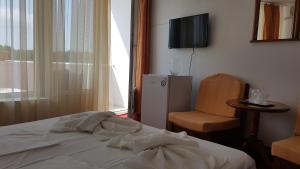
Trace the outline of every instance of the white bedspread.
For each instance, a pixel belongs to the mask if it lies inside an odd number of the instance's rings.
[[[78,132],[56,133],[47,133],[56,121],[57,122],[58,118],[52,118],[54,119],[43,120],[34,122],[2,127],[0,127],[0,138],[5,135],[23,130],[30,131],[35,131],[37,130],[42,131],[47,134],[47,140],[51,141],[55,141],[59,140],[61,143],[55,146],[46,147],[4,156],[0,156],[0,169],[15,169],[27,167],[26,169],[52,169],[48,161],[60,156],[66,156],[71,159],[75,163],[79,162],[83,164],[88,164],[89,167],[94,167],[106,169],[123,169],[130,166],[129,162],[136,158],[134,165],[143,165],[143,168],[147,167],[146,164],[138,163],[140,156],[136,156],[136,153],[127,149],[119,149],[108,147],[106,142],[98,141],[94,135]],[[226,164],[220,168],[222,169],[255,169],[255,162],[246,154],[238,150],[234,149],[210,142],[190,137],[193,140],[197,142],[201,153],[211,156],[217,159],[218,162],[226,161]],[[159,132],[159,130],[148,126],[143,125],[142,130],[134,134],[135,135],[143,134],[141,135],[153,134]],[[154,156],[163,154],[166,151],[159,149],[151,149],[147,152],[149,156]],[[178,149],[178,154],[180,154],[187,149]],[[208,164],[210,164],[210,159],[208,158]],[[151,163],[147,165],[151,168]],[[173,151],[172,147],[168,148]]]
[[[13,132],[9,134],[3,135],[1,137],[0,142],[0,146],[1,150],[0,153],[0,157],[2,156],[25,151],[53,146],[59,144],[59,141],[48,141],[45,137],[44,132],[38,131],[34,131],[18,130],[20,131]]]
[[[86,163],[75,159],[69,156],[59,156],[52,159],[43,161],[39,163],[34,164],[26,167],[22,167],[22,169],[30,169],[35,168],[44,169],[46,165],[47,167],[47,169],[99,169],[98,167],[94,166],[90,166],[90,165]]]
[[[133,135],[128,135],[124,137],[115,138],[110,140],[108,146],[120,148],[126,148],[131,150],[137,154],[132,158],[124,162],[124,166],[129,169],[184,169],[182,168],[191,169],[219,169],[226,165],[226,161],[222,160],[222,162],[212,155],[206,152],[202,152],[198,145],[198,142],[189,138],[185,132],[177,133],[172,133],[164,130],[158,131],[160,132],[144,135],[135,136]]]

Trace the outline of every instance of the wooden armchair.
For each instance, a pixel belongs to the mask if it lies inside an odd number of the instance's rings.
[[[284,140],[274,142],[273,144],[272,142],[272,155],[279,158],[279,164],[280,166],[278,167],[283,169],[290,168],[300,168],[300,104],[299,102],[297,119],[296,121],[295,134],[294,136]],[[291,164],[285,163],[284,159],[285,160],[294,164]]]
[[[217,74],[206,78],[201,82],[197,98],[196,100],[195,111],[185,112],[169,112],[168,119],[170,128],[174,127],[173,125],[196,132],[203,133],[207,133],[223,131],[232,129],[239,128],[240,124],[240,120],[237,116],[236,110],[226,105],[226,101],[230,99],[234,99],[243,98],[245,93],[246,85],[245,83],[237,78],[230,75],[224,74]],[[204,138],[204,139],[212,140],[208,138]]]

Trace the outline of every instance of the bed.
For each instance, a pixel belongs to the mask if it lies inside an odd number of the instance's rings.
[[[13,169],[17,168],[28,169],[37,169],[60,168],[54,166],[61,162],[61,164],[71,162],[74,166],[64,167],[64,169],[71,168],[78,168],[75,166],[81,166],[86,169],[85,165],[93,166],[89,168],[116,169],[122,169],[123,167],[122,163],[135,155],[132,151],[107,147],[105,142],[101,142],[97,140],[90,134],[76,132],[64,133],[53,133],[49,134],[49,130],[54,123],[59,119],[57,118],[43,120],[8,126],[0,127],[0,140],[11,133],[23,133],[30,132],[43,134],[48,133],[47,140],[54,142],[60,140],[60,144],[55,146],[50,145],[46,147],[24,151],[7,155],[0,155],[0,169]],[[201,151],[210,154],[219,159],[228,161],[228,164],[221,169],[255,169],[255,163],[253,159],[243,152],[238,150],[210,142],[194,138],[198,143]],[[144,125],[141,132],[148,133],[154,133],[158,131],[158,129]],[[0,152],[5,148],[3,143],[0,148]]]

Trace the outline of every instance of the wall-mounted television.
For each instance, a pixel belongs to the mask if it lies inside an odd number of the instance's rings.
[[[209,20],[209,15],[210,14],[207,13],[203,14],[191,16],[180,18],[175,19],[171,19],[169,22],[169,49],[176,48],[198,48],[207,47],[208,45],[208,32],[209,26],[208,28]]]

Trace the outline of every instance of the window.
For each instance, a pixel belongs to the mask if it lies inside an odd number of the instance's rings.
[[[33,31],[33,0],[20,1],[18,0],[0,0],[0,41],[1,61],[6,60],[34,60],[33,47],[33,40],[34,36]],[[26,54],[22,53],[22,50],[26,50]],[[27,33],[22,33],[25,31]]]
[[[0,0],[0,78],[0,98],[14,97],[21,97],[21,93],[23,92],[21,85],[25,83],[28,87],[25,91],[33,91],[34,71],[34,56],[33,43],[34,36],[33,31],[34,27],[33,18],[33,0],[19,1],[21,0]],[[22,81],[23,77],[21,67],[26,65],[27,73],[27,82]]]
[[[74,82],[83,83],[78,85],[83,90],[92,88],[92,81],[94,67],[93,42],[93,1],[77,0],[54,0],[50,1],[20,0],[0,0],[0,94],[0,98],[8,98],[29,97],[35,93],[41,93],[42,97],[45,97],[48,88],[55,86],[62,85],[65,92],[72,92],[72,90],[79,90],[79,88],[74,89]],[[42,10],[34,11],[34,3],[38,4],[47,10]],[[35,91],[34,87],[38,85],[39,91]],[[44,5],[50,2],[52,5]],[[47,8],[53,5],[53,9]],[[46,44],[51,44],[49,48]],[[44,26],[46,22],[47,26]]]

